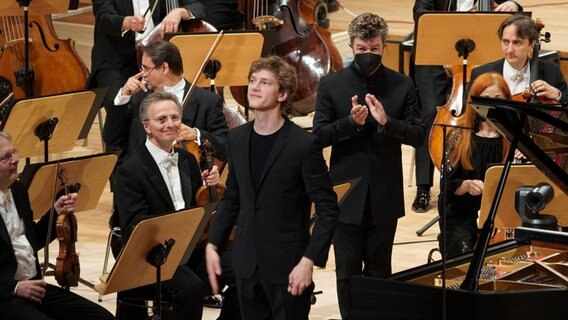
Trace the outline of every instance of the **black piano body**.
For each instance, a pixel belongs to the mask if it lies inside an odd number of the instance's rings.
[[[397,273],[386,279],[355,277],[350,282],[351,319],[457,319],[568,319],[568,311],[564,308],[568,302],[568,232],[552,231],[518,227],[515,231],[515,239],[486,247],[480,259],[477,251],[446,261],[444,288],[442,288],[443,261],[436,262]],[[472,101],[478,111],[487,118],[510,140],[517,139],[517,147],[552,181],[563,191],[568,194],[568,122],[568,108],[555,105],[532,104],[477,97],[472,97]],[[475,290],[463,288],[464,279],[472,274],[473,266],[478,268]]]

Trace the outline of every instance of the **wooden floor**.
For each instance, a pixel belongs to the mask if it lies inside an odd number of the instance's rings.
[[[426,263],[427,251],[436,246],[434,239],[438,232],[437,225],[426,231],[421,238],[416,235],[417,230],[437,215],[437,211],[433,209],[425,213],[418,214],[409,210],[416,191],[410,181],[413,177],[411,170],[412,147],[403,147],[403,160],[405,180],[405,194],[406,216],[400,220],[396,236],[393,257],[393,267],[395,272]],[[95,210],[77,213],[79,224],[79,240],[77,247],[81,261],[82,277],[93,284],[97,283],[102,269],[108,232],[108,220],[111,209],[111,196],[107,186]],[[341,2],[347,10],[340,10],[329,15],[331,22],[330,31],[335,34],[336,44],[344,56],[349,56],[349,50],[345,43],[346,37],[340,34],[345,31],[352,17],[351,13],[358,14],[365,11],[372,11],[386,18],[390,28],[390,34],[403,37],[413,30],[412,11],[413,1],[407,0],[345,0]],[[568,2],[558,1],[527,0],[522,2],[526,8],[534,11],[533,16],[546,18],[547,30],[553,34],[553,42],[546,46],[563,51],[568,52],[568,37],[561,32],[565,25],[565,18],[568,11]],[[319,295],[310,315],[310,319],[340,319],[336,301],[333,256],[332,252],[327,268],[315,271],[316,290],[322,290],[323,294]],[[55,27],[61,38],[73,37],[79,52],[86,64],[90,64],[90,51],[92,44],[92,24],[79,19],[73,20],[61,19],[55,21]],[[87,141],[79,141],[73,153],[60,155],[64,157],[74,155],[79,151],[96,153],[102,150],[98,121],[92,127]],[[71,290],[94,301],[97,301],[97,293],[88,287],[81,285]],[[116,300],[114,294],[103,297],[102,305],[114,312]],[[203,319],[215,319],[219,310],[205,308]],[[436,206],[435,196],[438,191],[436,185],[432,190],[433,199],[432,208]],[[51,252],[58,252],[57,244],[51,245]],[[87,7],[82,9],[89,15],[91,10]],[[88,0],[81,1],[90,4]],[[110,266],[114,263],[111,258]]]

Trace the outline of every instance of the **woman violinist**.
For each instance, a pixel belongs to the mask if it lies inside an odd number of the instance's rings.
[[[115,131],[121,126],[117,123],[124,114],[125,108],[111,108],[112,100],[116,95],[119,89],[127,80],[131,76],[139,72],[136,56],[136,41],[143,39],[145,32],[150,32],[154,27],[160,24],[163,32],[176,32],[181,21],[196,18],[203,18],[206,13],[205,6],[196,0],[165,0],[159,1],[155,8],[150,8],[151,1],[145,0],[124,1],[114,0],[93,0],[93,11],[95,18],[94,44],[92,52],[91,74],[86,86],[91,88],[102,87],[109,87],[104,102],[107,113],[103,135],[107,150],[120,150],[125,148],[126,139]]]
[[[493,126],[477,113],[473,107],[467,106],[461,127],[472,128],[471,130],[461,129],[452,129],[460,131],[449,132],[450,135],[458,133],[457,143],[448,160],[450,168],[448,175],[448,180],[445,213],[446,220],[445,225],[447,233],[443,229],[443,223],[440,221],[440,229],[446,238],[446,245],[445,252],[448,258],[468,252],[472,250],[477,240],[477,225],[478,211],[481,205],[481,198],[484,188],[483,180],[488,163],[499,163],[503,162],[507,154],[510,144]],[[495,72],[481,74],[471,85],[468,95],[468,101],[470,96],[479,96],[504,99],[510,99],[511,95],[507,84],[501,75]],[[443,212],[442,201],[438,201],[439,211]],[[440,242],[441,251],[445,250]]]

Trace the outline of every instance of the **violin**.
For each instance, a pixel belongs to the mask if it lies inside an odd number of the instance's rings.
[[[214,186],[202,186],[197,191],[195,197],[197,205],[202,206],[219,201],[223,195],[226,189],[225,185],[219,183]],[[213,167],[215,159],[213,145],[206,139],[205,141],[199,148],[201,153],[200,170],[211,170]],[[203,247],[207,244],[208,232],[211,221],[209,221],[199,239],[197,245],[199,247]],[[227,245],[229,245],[234,241],[236,234],[233,229],[229,238]]]
[[[59,242],[59,253],[57,257],[55,271],[55,278],[59,285],[66,288],[73,286],[77,286],[80,276],[80,270],[79,257],[75,250],[75,242],[77,242],[77,221],[73,212],[63,212],[58,215],[56,223],[56,236]],[[80,187],[80,184],[68,185],[64,172],[64,168],[60,167],[58,170],[58,177],[66,195],[73,192],[77,192]]]
[[[29,18],[29,62],[28,75],[25,74],[25,41],[24,32],[25,28],[23,16],[12,16],[0,17],[0,65],[0,83],[2,87],[6,86],[6,81],[10,83],[17,99],[55,94],[83,89],[88,76],[88,69],[75,50],[74,41],[70,39],[62,40],[57,37],[53,27],[50,15],[37,15],[31,14]],[[28,95],[24,90],[26,76],[32,79]]]

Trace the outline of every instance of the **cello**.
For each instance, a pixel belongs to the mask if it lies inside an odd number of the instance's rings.
[[[308,113],[314,110],[316,93],[320,78],[328,73],[338,71],[342,66],[342,58],[331,39],[331,35],[327,30],[315,23],[309,23],[318,20],[314,17],[315,11],[308,4],[316,5],[322,2],[315,0],[306,1],[288,0],[245,0],[240,6],[245,14],[245,26],[247,30],[275,30],[273,46],[273,53],[281,57],[296,68],[298,76],[298,88],[292,98],[294,111],[303,114]],[[246,105],[246,90],[242,90],[242,87],[231,87],[231,92],[236,101],[242,105]],[[309,16],[310,20],[303,17]]]
[[[30,91],[31,96],[41,96],[79,90],[83,89],[88,75],[88,69],[75,50],[74,41],[70,39],[62,40],[56,36],[50,15],[29,15],[29,69],[32,80]],[[0,48],[5,49],[0,52],[0,76],[10,83],[15,93],[15,98],[22,98],[26,96],[23,88],[25,79],[25,39],[24,34],[25,28],[23,16],[0,17]]]

